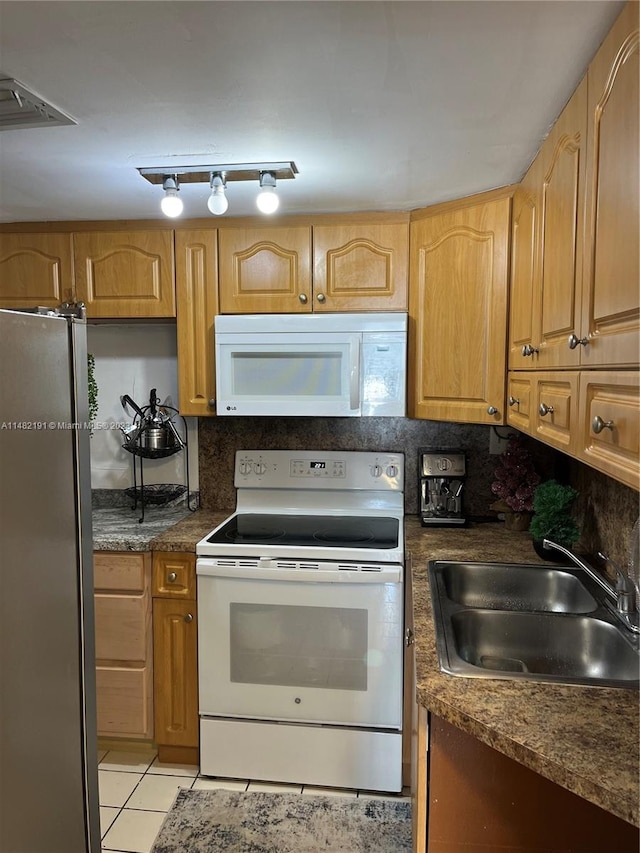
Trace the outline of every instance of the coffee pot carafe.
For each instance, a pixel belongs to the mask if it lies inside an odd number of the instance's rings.
[[[463,526],[467,523],[463,510],[463,495],[466,473],[466,459],[463,451],[438,448],[421,448],[419,452],[418,501],[420,519],[423,526]]]

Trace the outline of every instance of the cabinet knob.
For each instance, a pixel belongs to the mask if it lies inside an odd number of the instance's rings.
[[[193,615],[189,613],[187,613],[184,617],[184,622],[187,623],[191,623],[193,620]]]
[[[614,426],[614,421],[604,421],[600,416],[596,415],[593,419],[592,424],[592,430],[595,434],[599,434],[605,429],[613,430]]]
[[[538,408],[538,411],[541,417],[543,417],[554,412],[554,406],[548,406],[541,402]]]
[[[509,406],[511,407],[515,405],[520,403],[520,399],[512,396],[509,396],[508,401]]]
[[[302,293],[303,294],[299,294],[299,300],[302,304],[306,304],[308,302],[308,298],[306,294]]]
[[[321,303],[323,303],[326,301],[326,297],[324,293],[318,293],[317,296],[317,301]]]
[[[168,575],[167,579],[169,583],[173,583],[177,580],[177,576],[176,572],[170,572]]]
[[[487,414],[492,415],[494,415],[498,413],[498,409],[491,405],[487,408]]]
[[[529,344],[527,344],[522,346],[521,352],[522,356],[527,357],[531,357],[535,354],[539,352],[538,348],[536,348]]]
[[[216,401],[215,398],[210,398],[208,401],[208,406],[213,409],[214,409],[216,405]]]
[[[587,337],[579,338],[573,332],[568,339],[568,344],[569,348],[573,350],[579,345],[586,346],[589,342]]]

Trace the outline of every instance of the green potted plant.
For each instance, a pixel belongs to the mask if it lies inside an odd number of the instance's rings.
[[[530,530],[535,551],[541,557],[548,560],[564,562],[566,558],[557,551],[544,549],[542,543],[543,539],[548,538],[569,549],[579,536],[579,528],[572,514],[572,506],[579,492],[569,486],[560,484],[555,480],[549,480],[537,486],[533,496],[533,509],[534,513],[530,525]]]

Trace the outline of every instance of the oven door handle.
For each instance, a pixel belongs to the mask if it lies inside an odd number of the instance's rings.
[[[215,560],[197,559],[196,572],[199,577],[222,577],[240,580],[245,579],[268,581],[290,581],[295,582],[373,584],[398,583],[402,582],[402,567],[386,567],[379,570],[319,569],[300,568],[302,569],[271,567],[267,565],[255,566],[220,565]]]

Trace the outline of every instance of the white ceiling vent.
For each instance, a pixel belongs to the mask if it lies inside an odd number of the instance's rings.
[[[0,71],[0,97],[0,130],[7,130],[78,124],[75,120],[45,101],[39,96],[14,79],[4,78]]]

